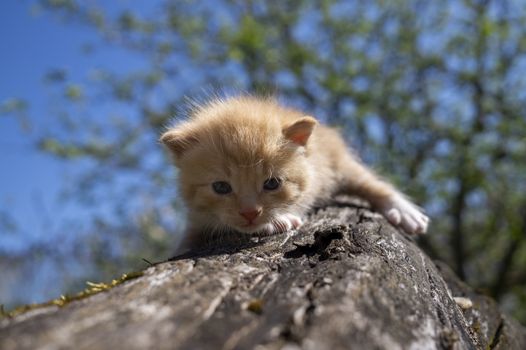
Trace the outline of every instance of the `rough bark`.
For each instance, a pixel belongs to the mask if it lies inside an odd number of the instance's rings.
[[[342,349],[526,349],[526,329],[500,312],[493,300],[475,293],[463,283],[446,267],[429,259],[410,238],[400,233],[379,216],[347,199],[342,199],[316,211],[298,233],[291,236],[282,235],[246,242],[241,246],[229,246],[213,249],[159,264],[146,270],[143,276],[91,297],[72,302],[63,307],[52,306],[33,310],[15,317],[0,319],[0,349],[203,349]],[[459,296],[468,297],[474,306],[463,311],[452,298]]]

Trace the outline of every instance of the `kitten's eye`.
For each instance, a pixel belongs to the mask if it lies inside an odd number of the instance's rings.
[[[231,193],[232,192],[232,188],[228,182],[222,181],[218,181],[211,184],[214,191],[218,194],[222,194],[222,195]]]
[[[263,185],[263,188],[268,191],[272,191],[278,189],[281,185],[281,180],[278,178],[273,177],[266,180]]]

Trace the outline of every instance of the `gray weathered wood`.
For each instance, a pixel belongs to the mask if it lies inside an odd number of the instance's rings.
[[[448,268],[429,259],[411,239],[400,233],[379,216],[343,198],[314,213],[300,231],[293,236],[281,235],[246,243],[243,248],[226,247],[159,264],[146,270],[143,276],[91,297],[71,303],[64,307],[48,307],[31,311],[13,318],[0,320],[0,349],[6,349],[312,349],[526,349],[526,330],[516,322],[501,313],[492,299],[477,294],[458,280]],[[461,310],[452,298],[465,296],[473,302],[473,308]]]

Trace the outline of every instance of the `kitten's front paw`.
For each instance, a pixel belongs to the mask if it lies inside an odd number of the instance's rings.
[[[276,234],[285,232],[292,229],[296,229],[300,227],[303,223],[302,219],[298,216],[291,214],[283,214],[274,219],[271,223],[269,223],[265,229],[269,234]]]
[[[421,209],[402,196],[397,195],[388,201],[384,205],[380,207],[380,211],[392,225],[401,227],[406,232],[412,234],[422,234],[426,233],[429,222],[429,218],[423,213]]]

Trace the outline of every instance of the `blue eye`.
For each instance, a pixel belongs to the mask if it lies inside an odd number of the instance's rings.
[[[273,177],[266,180],[263,185],[263,188],[268,191],[272,191],[276,190],[281,186],[281,182],[282,182],[280,179]]]
[[[230,184],[228,182],[222,181],[218,181],[211,184],[214,191],[218,194],[225,195],[223,194],[228,194],[232,192],[232,188]]]

